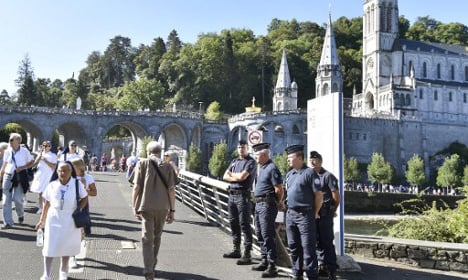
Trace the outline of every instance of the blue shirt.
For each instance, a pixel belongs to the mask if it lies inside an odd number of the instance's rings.
[[[286,177],[287,199],[287,204],[289,208],[306,207],[314,207],[315,197],[314,193],[321,190],[320,181],[319,177],[316,174],[313,169],[310,168],[305,165],[301,169],[297,170],[293,169],[294,170],[289,171]]]
[[[320,172],[317,173],[320,179],[321,189],[323,193],[323,204],[330,204],[332,201],[332,192],[339,190],[338,181],[334,175],[328,171],[323,168],[321,168]]]
[[[256,180],[256,184],[254,192],[254,196],[263,196],[268,194],[275,193],[274,186],[282,184],[282,177],[280,172],[273,162],[272,163],[271,159],[263,165],[256,167],[259,169]]]
[[[250,190],[252,186],[256,171],[256,164],[254,159],[249,155],[244,158],[237,158],[232,161],[227,169],[233,173],[240,173],[245,170],[250,174],[244,181],[240,182],[230,182],[230,189],[235,190]]]

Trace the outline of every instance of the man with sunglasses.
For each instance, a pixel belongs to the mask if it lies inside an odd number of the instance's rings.
[[[17,215],[19,224],[22,224],[24,220],[24,184],[29,184],[27,176],[26,170],[32,166],[34,158],[26,147],[21,147],[22,138],[20,134],[11,132],[9,140],[10,147],[4,151],[3,162],[0,171],[0,177],[4,176],[2,181],[3,191],[2,201],[3,205],[3,209],[2,213],[3,217],[3,225],[0,229],[5,230],[13,228],[14,223],[12,213],[12,202],[15,202],[15,208]]]
[[[224,181],[229,182],[229,193],[228,204],[229,218],[233,242],[233,250],[223,255],[224,258],[240,258],[237,262],[238,265],[246,265],[251,264],[252,237],[251,220],[251,191],[253,182],[256,172],[256,164],[254,159],[249,155],[247,142],[244,140],[240,140],[237,147],[239,157],[233,160],[225,172],[223,177]],[[240,249],[241,237],[241,231],[244,235],[244,244],[245,250],[242,259]]]

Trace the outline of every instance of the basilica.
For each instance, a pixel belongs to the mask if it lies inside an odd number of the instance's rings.
[[[394,166],[397,176],[403,176],[409,159],[416,154],[423,158],[427,175],[434,170],[430,170],[437,159],[436,154],[454,142],[459,142],[468,146],[468,52],[465,46],[406,40],[398,37],[399,10],[397,0],[365,0],[363,6],[363,55],[362,60],[363,86],[362,93],[354,92],[352,99],[344,99],[343,141],[345,157],[356,157],[360,163],[369,163],[373,153],[380,153]],[[240,130],[234,129],[240,126],[245,128],[245,133],[260,129],[263,133],[267,132],[265,140],[273,142],[273,153],[282,153],[281,148],[288,144],[306,143],[305,134],[315,133],[307,129],[307,114],[297,111],[297,96],[300,92],[300,86],[290,80],[287,59],[287,52],[283,52],[273,99],[273,112],[257,118],[253,115],[247,114],[242,117],[237,116],[229,121],[232,140],[242,137]],[[316,99],[334,92],[341,92],[343,87],[342,74],[330,16],[327,26],[320,62],[317,68],[316,85]],[[265,128],[265,124],[274,123],[272,134]],[[284,133],[288,129],[296,130]]]

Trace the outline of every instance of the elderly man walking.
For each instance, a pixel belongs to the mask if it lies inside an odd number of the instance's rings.
[[[175,203],[175,187],[177,183],[177,176],[172,166],[161,160],[161,146],[157,141],[152,141],[147,144],[147,154],[148,158],[141,160],[137,165],[133,177],[134,188],[132,198],[134,213],[137,219],[142,221],[142,245],[145,279],[154,279],[155,269],[158,259],[158,254],[161,242],[161,236],[165,222],[169,224],[174,221]]]
[[[3,177],[2,185],[3,187],[3,194],[2,198],[3,206],[3,226],[0,228],[4,230],[13,228],[14,222],[12,214],[12,202],[14,202],[19,224],[22,224],[24,220],[24,210],[23,203],[24,194],[27,190],[29,186],[29,181],[27,173],[27,169],[32,166],[34,160],[31,154],[27,148],[21,146],[22,136],[17,133],[11,133],[9,139],[10,147],[4,151],[3,162],[0,171],[0,177]]]

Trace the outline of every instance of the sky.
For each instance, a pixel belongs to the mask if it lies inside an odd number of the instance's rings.
[[[272,19],[307,21],[323,24],[327,22],[329,11],[333,21],[342,16],[350,18],[362,16],[362,5],[364,0],[191,0],[32,0],[0,0],[0,91],[6,89],[10,95],[18,91],[15,82],[20,63],[28,54],[36,78],[45,78],[65,80],[72,77],[73,72],[77,76],[80,70],[86,67],[86,58],[94,51],[104,52],[113,37],[119,35],[130,38],[133,46],[137,47],[141,44],[150,45],[154,38],[160,37],[166,40],[170,32],[175,29],[183,43],[194,43],[200,34],[214,32],[219,34],[222,29],[250,29],[257,35],[266,35],[268,26]],[[444,23],[458,22],[468,26],[468,18],[466,14],[468,7],[468,0],[450,0],[446,2],[437,0],[399,0],[399,13],[404,16],[412,23],[420,16],[429,16]]]

